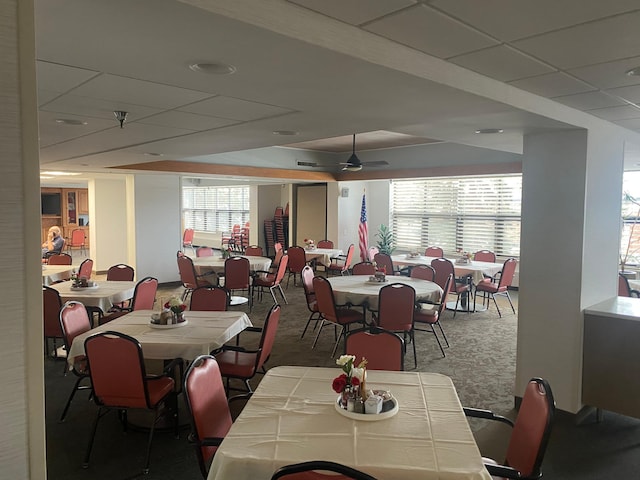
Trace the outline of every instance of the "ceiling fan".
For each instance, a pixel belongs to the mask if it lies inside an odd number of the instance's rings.
[[[355,139],[356,135],[353,133],[352,149],[352,153],[346,162],[339,163],[339,165],[343,165],[342,171],[347,171],[356,172],[361,170],[365,166],[384,166],[389,164],[385,161],[368,161],[362,162],[357,156],[355,152]],[[296,163],[300,166],[322,167],[327,165],[320,164],[313,162],[309,162],[299,161]]]

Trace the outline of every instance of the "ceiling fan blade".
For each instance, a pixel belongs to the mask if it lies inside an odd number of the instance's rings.
[[[314,167],[320,167],[322,166],[314,162],[297,161],[297,165],[299,166]]]
[[[390,164],[386,161],[366,161],[361,163],[363,164],[361,165],[372,166],[386,166]]]

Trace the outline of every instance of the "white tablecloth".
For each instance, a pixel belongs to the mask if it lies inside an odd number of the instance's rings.
[[[381,288],[392,283],[401,283],[412,286],[416,292],[416,300],[425,302],[429,301],[435,303],[439,302],[442,294],[442,290],[436,283],[424,280],[401,276],[387,276],[387,282],[383,283],[372,282],[368,281],[368,276],[355,275],[357,276],[338,276],[328,278],[333,290],[336,304],[340,305],[348,303],[355,305],[360,305],[367,304],[368,308],[372,310],[378,310],[378,296]]]
[[[343,255],[343,251],[339,249],[331,249],[318,248],[311,250],[305,250],[305,257],[308,262],[315,259],[318,263],[326,266],[330,265],[332,257],[337,257]]]
[[[215,254],[214,256],[192,258],[197,275],[201,275],[213,271],[219,274],[224,273],[224,268],[225,260]],[[250,264],[250,270],[254,272],[257,271],[268,271],[272,261],[269,257],[253,256],[243,256],[248,259]]]
[[[71,278],[71,274],[79,269],[79,265],[42,265],[42,281],[43,285],[50,285],[54,282],[62,280],[66,280]]]
[[[154,329],[149,326],[150,318],[153,313],[159,313],[149,310],[138,310],[125,315],[76,337],[73,342],[68,356],[70,363],[75,356],[84,355],[84,340],[92,334],[109,330],[120,332],[132,336],[140,342],[145,359],[165,359],[182,358],[186,360],[192,360],[201,354],[207,354],[212,350],[219,347],[252,324],[246,313],[237,311],[214,312],[210,311],[188,311],[184,313],[188,323],[184,326],[168,329]]]
[[[268,480],[276,469],[287,464],[313,460],[329,460],[350,465],[383,480],[421,479],[426,480],[489,480],[490,476],[482,464],[481,456],[461,407],[456,391],[449,377],[432,373],[369,371],[367,377],[369,387],[389,389],[399,402],[399,412],[391,418],[379,421],[362,421],[346,418],[335,411],[336,394],[331,387],[332,379],[342,373],[339,368],[287,367],[271,368],[217,450],[207,480]]]
[[[503,264],[499,263],[472,261],[468,264],[458,265],[455,258],[451,258],[450,260],[454,265],[455,274],[457,277],[470,276],[474,285],[483,280],[485,274],[493,277],[502,270]],[[392,259],[394,266],[403,265],[415,265],[422,264],[431,265],[431,261],[437,257],[418,256],[420,257],[410,258],[406,255],[393,255]]]
[[[98,288],[72,289],[72,282],[68,281],[52,285],[60,294],[63,303],[72,300],[81,302],[86,306],[97,307],[106,312],[109,309],[114,305],[132,298],[135,290],[136,281],[101,281],[97,282]]]

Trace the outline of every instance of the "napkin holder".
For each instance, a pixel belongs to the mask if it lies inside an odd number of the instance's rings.
[[[365,414],[377,414],[381,413],[383,404],[383,397],[376,395],[369,395],[364,404]]]

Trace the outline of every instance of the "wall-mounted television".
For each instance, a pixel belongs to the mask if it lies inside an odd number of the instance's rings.
[[[61,193],[41,193],[41,213],[44,215],[52,215],[61,216]]]

